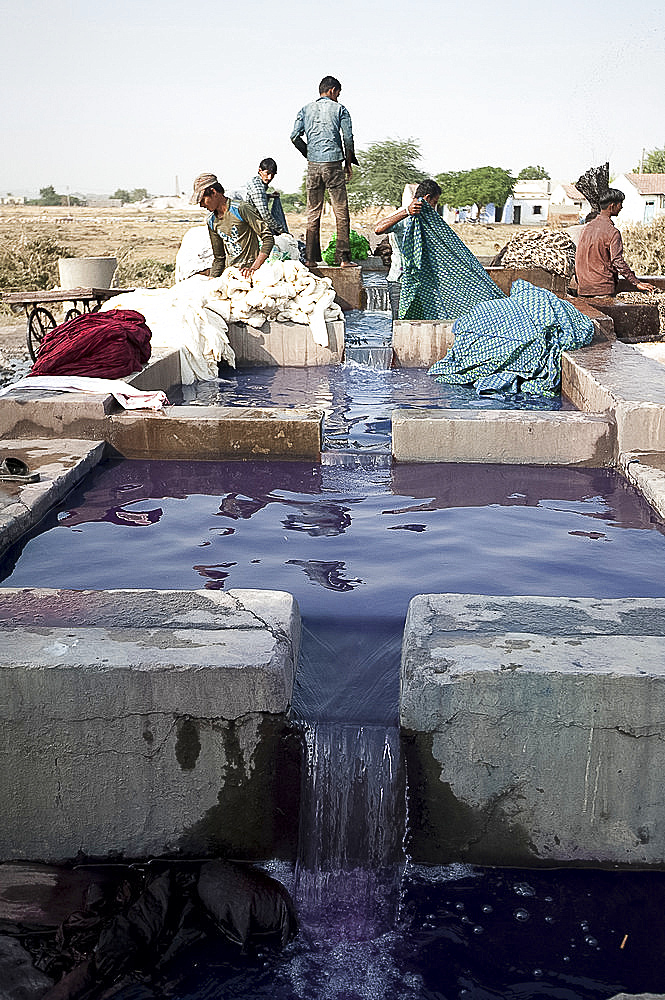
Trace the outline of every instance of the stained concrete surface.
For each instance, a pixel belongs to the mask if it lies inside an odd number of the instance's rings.
[[[102,458],[106,447],[103,441],[86,441],[62,439],[54,440],[26,439],[15,440],[6,438],[0,441],[0,462],[7,457],[14,457],[24,461],[32,472],[38,473],[40,477],[37,482],[24,484],[0,481],[0,556],[41,519],[51,507],[66,495]]]
[[[411,601],[404,634],[401,675],[400,723],[405,733],[409,792],[410,848],[415,860],[431,864],[461,860],[490,865],[612,864],[642,866],[665,864],[665,826],[662,815],[662,775],[665,764],[662,707],[665,690],[665,599],[502,598],[467,595],[422,595]]]
[[[218,853],[253,858],[292,855],[296,836],[301,748],[287,721],[300,638],[300,615],[291,595],[267,591],[104,591],[0,590],[0,702],[2,717],[0,744],[0,860],[29,859],[59,862],[78,857],[141,857],[164,854]]]
[[[615,463],[615,423],[601,414],[580,413],[571,411],[518,411],[398,409],[392,412],[392,454],[398,462],[461,462],[609,467]]]

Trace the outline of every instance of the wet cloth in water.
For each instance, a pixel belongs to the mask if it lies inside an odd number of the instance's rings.
[[[403,260],[403,273],[399,312],[400,318],[434,320],[457,319],[482,301],[504,298],[504,294],[493,282],[477,259],[443,219],[427,202],[423,201],[419,215],[409,216],[405,224],[400,249]]]
[[[483,303],[455,322],[453,327],[454,343],[447,355],[428,371],[441,382],[460,384],[473,384],[479,393],[506,392],[521,392],[547,396],[559,394],[561,384],[561,352],[586,346],[593,338],[593,322],[568,302],[547,291],[522,280],[513,282],[510,298]]]
[[[43,338],[37,359],[29,374],[33,376],[56,375],[76,375],[115,379],[121,379],[142,369],[151,356],[151,332],[142,314],[132,310],[115,310],[108,313],[99,312],[83,314],[48,331]]]

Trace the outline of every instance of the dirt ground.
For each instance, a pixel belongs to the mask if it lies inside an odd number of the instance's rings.
[[[118,208],[11,206],[0,206],[0,243],[10,244],[21,237],[51,236],[74,256],[116,256],[130,247],[135,260],[151,259],[164,263],[173,263],[184,233],[193,226],[203,224],[206,213],[198,208],[154,211],[133,206]],[[516,227],[499,224],[467,224],[456,225],[455,232],[477,256],[492,256],[516,233]],[[28,356],[25,341],[25,316],[0,313],[0,355],[6,359],[13,358],[25,360]],[[369,239],[371,247],[378,242],[373,232],[376,221],[387,213],[352,215],[352,228]],[[306,218],[304,214],[286,214],[290,232],[298,238],[304,237]],[[322,246],[326,245],[335,232],[334,216],[326,214],[322,221]]]

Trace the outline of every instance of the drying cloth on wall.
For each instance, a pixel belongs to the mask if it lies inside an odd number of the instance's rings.
[[[160,410],[169,403],[166,394],[160,390],[145,392],[135,388],[124,381],[80,376],[29,376],[0,389],[0,398],[17,390],[33,389],[66,392],[82,392],[92,394],[113,395],[117,402],[125,409],[141,409]]]
[[[235,368],[235,354],[228,339],[227,315],[219,306],[219,301],[213,294],[215,280],[196,274],[170,288],[140,289],[118,295],[107,301],[101,311],[111,314],[114,309],[137,309],[144,315],[152,333],[152,350],[178,350],[180,354],[181,384],[190,384],[197,380],[210,380],[218,377],[218,363],[223,360]]]
[[[401,247],[404,269],[402,280],[399,315],[401,319],[417,319],[434,320],[457,319],[482,301],[504,298],[504,294],[493,282],[477,259],[443,219],[427,202],[423,201],[420,214],[407,218]]]
[[[561,351],[584,347],[592,341],[594,327],[592,320],[582,314],[569,302],[560,299],[554,294],[522,280],[513,283],[510,298],[483,303],[455,322],[453,327],[454,343],[446,357],[432,366],[429,373],[442,382],[461,384],[473,384],[479,393],[506,392],[521,392],[547,396],[559,394],[561,383]]]
[[[525,268],[539,267],[548,272],[568,278],[572,277],[575,267],[575,244],[567,233],[552,230],[547,227],[536,230],[526,230],[515,235],[493,260],[492,264],[497,266]]]
[[[151,356],[151,332],[142,314],[133,310],[123,309],[109,314],[100,312],[83,314],[50,330],[44,335],[37,359],[29,374],[34,376],[49,375],[78,375],[116,379],[140,371]]]

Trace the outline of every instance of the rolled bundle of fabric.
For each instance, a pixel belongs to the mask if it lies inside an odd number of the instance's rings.
[[[151,332],[142,313],[129,309],[117,309],[110,312],[99,312],[83,314],[68,321],[47,332],[41,344],[38,357],[28,375],[34,376],[57,375],[75,375],[115,379],[121,379],[141,370],[151,356]]]

